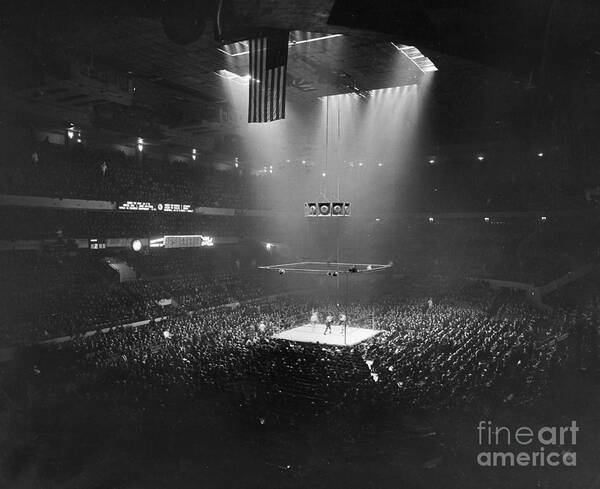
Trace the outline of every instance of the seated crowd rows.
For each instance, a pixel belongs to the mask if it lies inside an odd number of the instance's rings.
[[[517,219],[504,222],[480,218],[461,221],[439,219],[432,223],[409,224],[393,239],[393,248],[382,251],[395,258],[394,262],[403,267],[403,272],[415,274],[419,273],[507,280],[537,285],[543,285],[583,266],[597,261],[600,251],[597,245],[600,228],[592,221],[554,218],[544,221],[537,219]],[[392,242],[385,236],[376,236],[375,241]]]
[[[325,299],[311,298],[281,298],[274,301],[219,309],[175,317],[142,327],[116,330],[61,345],[61,352],[77,359],[68,371],[98,387],[94,395],[115,395],[114,390],[103,390],[103,383],[110,382],[126,402],[154,401],[175,410],[183,397],[194,402],[205,390],[233,392],[244,403],[257,409],[261,423],[295,407],[305,414],[359,409],[363,406],[400,406],[404,409],[439,409],[488,402],[527,403],[543,393],[551,374],[564,365],[568,358],[582,357],[582,352],[573,350],[586,344],[576,340],[583,333],[597,342],[596,320],[600,311],[599,301],[586,302],[573,309],[539,313],[519,297],[505,296],[501,306],[490,309],[496,295],[482,286],[469,286],[433,296],[433,306],[427,305],[427,296],[386,296],[376,303],[355,303],[342,309]],[[346,310],[351,318],[367,318],[375,312],[375,326],[384,331],[371,342],[348,349],[315,345],[307,347],[271,339],[272,333],[292,326],[294,317],[308,317],[314,307],[322,311]]]
[[[54,238],[59,234],[66,238],[85,238],[94,237],[111,238],[161,236],[167,234],[202,234],[212,236],[238,237],[257,234],[265,223],[261,218],[233,216],[215,216],[183,213],[177,214],[134,212],[93,211],[3,207],[0,211],[0,232],[4,239],[45,239]]]
[[[0,303],[3,313],[0,323],[0,344],[4,346],[27,343],[83,333],[87,331],[147,320],[172,314],[198,310],[213,306],[242,301],[270,293],[272,290],[262,275],[251,274],[240,268],[239,263],[230,262],[226,253],[193,251],[185,253],[177,253],[161,260],[157,255],[138,256],[132,252],[121,254],[136,266],[138,280],[120,283],[118,273],[109,266],[100,255],[72,252],[59,253],[9,252],[0,254],[0,262],[3,272],[0,282]]]
[[[254,178],[233,165],[226,171],[218,171],[205,164],[194,164],[188,161],[153,161],[145,152],[131,157],[121,151],[94,148],[71,140],[67,146],[43,142],[29,142],[19,145],[10,140],[14,147],[0,161],[0,193],[114,201],[129,200],[162,201],[215,207],[275,209],[291,200],[301,202],[305,197],[297,195],[298,179],[310,178],[310,170],[306,165],[278,164],[274,173],[268,173]],[[367,172],[360,178],[379,178],[391,187],[383,193],[391,195],[399,194],[403,208],[410,211],[451,212],[487,209],[489,211],[522,211],[531,209],[558,208],[585,207],[582,188],[578,185],[566,192],[559,192],[534,178],[481,181],[468,176],[472,172],[465,172],[464,181],[439,182],[438,168],[424,168],[423,178],[439,183],[430,185],[423,191],[422,186],[407,182],[405,187],[395,187],[387,172]],[[351,187],[357,175],[349,170],[342,185]],[[457,192],[456,188],[469,188],[468,192]],[[365,203],[355,202],[363,207]]]
[[[21,156],[21,161],[0,161],[0,193],[11,194],[114,201],[137,200],[156,202],[186,203],[205,206],[240,208],[246,200],[244,186],[237,172],[212,170],[203,165],[192,166],[184,161],[156,162],[144,157],[128,156],[121,151],[93,149],[82,144],[76,144],[69,147],[52,144],[46,141]]]

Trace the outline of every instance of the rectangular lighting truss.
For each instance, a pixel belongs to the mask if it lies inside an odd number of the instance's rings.
[[[391,42],[392,45],[412,62],[416,66],[424,73],[438,71],[438,69],[431,60],[422,54],[419,49],[414,46],[407,46]]]
[[[308,261],[304,262],[299,262],[262,266],[256,267],[259,269],[282,272],[313,274],[326,274],[331,275],[335,272],[335,276],[344,274],[367,273],[374,273],[383,271],[391,268],[393,264],[361,264],[345,262],[315,262]]]

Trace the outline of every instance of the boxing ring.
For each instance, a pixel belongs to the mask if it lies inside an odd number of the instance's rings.
[[[327,325],[319,323],[307,323],[302,325],[283,331],[272,336],[273,339],[285,340],[295,342],[309,343],[336,346],[354,346],[370,339],[381,333],[381,330],[351,326],[344,326],[336,324],[332,325],[331,329],[331,333],[323,334]]]
[[[298,342],[337,346],[353,346],[372,338],[382,331],[377,329],[357,326],[349,326],[346,322],[340,323],[331,323],[331,329],[325,335],[326,324],[317,321],[315,317],[309,322],[278,333],[271,337],[277,339]],[[348,303],[348,277],[359,274],[370,274],[384,271],[392,268],[392,263],[386,264],[339,262],[326,262],[306,261],[302,262],[286,263],[257,267],[267,271],[276,271],[281,275],[288,273],[293,273],[317,275],[326,275],[334,278],[338,294],[340,297],[340,278],[344,276],[346,284],[346,300],[338,300],[338,303]]]

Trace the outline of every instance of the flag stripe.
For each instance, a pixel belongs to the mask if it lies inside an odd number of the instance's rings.
[[[281,79],[282,71],[280,68],[277,72],[277,86],[278,94],[281,93]],[[275,119],[280,119],[280,109],[281,105],[279,102],[276,106]]]
[[[262,38],[255,40],[257,61],[256,78],[256,98],[255,100],[257,116],[257,121],[262,122],[261,111],[261,106],[260,106],[262,94],[260,84],[262,80],[263,76],[262,74],[264,70],[262,63],[263,62],[262,53],[263,48],[262,43]]]
[[[286,108],[286,88],[287,82],[286,84],[287,76],[287,71],[285,68],[283,71],[282,69],[281,86],[281,94],[282,102],[280,106],[280,118],[285,118]]]
[[[269,79],[270,83],[269,91],[270,89],[269,98],[269,114],[270,120],[275,120],[274,115],[274,86],[275,76],[273,71],[271,71],[269,76],[270,80]],[[279,72],[279,69],[274,70]]]
[[[258,86],[258,80],[257,82],[259,76],[260,70],[259,62],[258,39],[253,40],[254,46],[254,52],[255,62],[254,66],[255,70],[252,75],[254,83],[254,96],[253,100],[254,108],[254,116],[253,121],[256,121],[258,116],[258,109],[257,104],[259,87]]]
[[[254,51],[252,48],[252,39],[250,42],[249,68],[250,79],[249,82],[249,103],[248,118],[248,122],[252,122],[254,115],[253,110],[254,88],[255,82],[254,84],[254,79],[252,75],[255,71],[254,64]]]

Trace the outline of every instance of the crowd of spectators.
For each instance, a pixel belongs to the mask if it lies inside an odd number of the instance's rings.
[[[116,330],[86,338],[80,338],[61,349],[79,360],[73,367],[80,375],[125,386],[122,395],[160,402],[172,397],[193,399],[206,389],[233,393],[259,413],[260,421],[294,411],[302,416],[372,405],[399,406],[406,410],[443,409],[455,406],[468,406],[483,400],[510,403],[528,403],[544,392],[552,373],[562,368],[569,357],[597,359],[598,333],[596,323],[600,310],[598,301],[583,304],[576,309],[539,312],[518,296],[506,295],[498,305],[497,294],[480,285],[468,285],[435,295],[430,306],[426,296],[401,297],[396,294],[383,298],[377,303],[353,303],[343,307],[316,297],[282,298],[268,302],[213,309],[179,316],[137,328]],[[271,335],[294,324],[296,318],[307,318],[314,307],[322,311],[347,310],[350,319],[374,317],[376,328],[385,330],[371,342],[350,349],[315,345],[304,346],[271,339]]]
[[[277,164],[275,169],[252,175],[233,165],[226,171],[216,170],[212,166],[191,161],[156,161],[143,152],[130,156],[121,151],[95,148],[73,139],[66,145],[51,144],[47,141],[26,144],[11,152],[6,152],[0,163],[0,193],[116,201],[129,200],[159,201],[217,207],[274,209],[288,206],[292,201],[296,207],[306,200],[306,195],[302,190],[316,185],[322,173],[309,165]],[[401,205],[404,210],[417,212],[520,211],[535,209],[559,209],[586,208],[582,190],[576,185],[567,191],[557,191],[556,186],[535,177],[497,179],[493,177],[494,169],[488,167],[482,182],[481,168],[463,174],[461,178],[437,166],[417,168],[415,174],[406,176],[399,183],[388,170],[370,163],[359,169],[348,166],[340,174],[342,187],[352,192],[352,199],[356,205],[374,212],[384,211],[393,203]],[[381,196],[391,196],[377,201],[356,191],[357,180],[378,187]],[[457,188],[470,188],[469,192],[457,192]]]
[[[155,161],[145,155],[129,156],[121,151],[96,149],[82,144],[56,145],[44,140],[18,161],[0,161],[0,193],[11,194],[114,201],[139,200],[153,202],[185,203],[203,206],[241,208],[247,200],[247,191],[238,171],[217,171],[205,165],[192,165],[184,161],[173,161],[165,162]],[[7,154],[7,158],[15,158]]]
[[[2,207],[0,211],[0,235],[5,239],[43,239],[54,238],[59,234],[65,237],[76,238],[102,237],[109,238],[160,236],[167,234],[201,234],[213,236],[239,237],[259,234],[264,224],[264,220],[260,218],[241,216],[215,216],[186,213],[174,213],[122,211],[118,212],[104,211],[66,210],[54,209]]]
[[[0,323],[0,344],[4,346],[28,343],[84,333],[89,331],[142,321],[173,314],[199,310],[223,304],[240,302],[271,293],[273,289],[263,275],[250,273],[231,261],[228,253],[219,253],[215,250],[188,250],[156,260],[153,255],[137,256],[132,253],[123,253],[127,258],[136,257],[135,265],[140,276],[137,280],[120,283],[118,274],[102,258],[91,253],[69,252],[8,252],[0,254],[0,265],[3,271],[0,281],[0,303],[3,313]]]
[[[459,277],[487,278],[514,281],[537,285],[542,285],[580,267],[597,261],[600,250],[597,245],[599,230],[594,220],[584,220],[573,218],[549,218],[543,221],[539,218],[504,220],[492,217],[486,221],[483,217],[479,219],[451,220],[436,219],[432,222],[393,223],[383,230],[364,244],[374,249],[373,253],[386,253],[393,260],[396,270],[416,275],[434,274]]]

